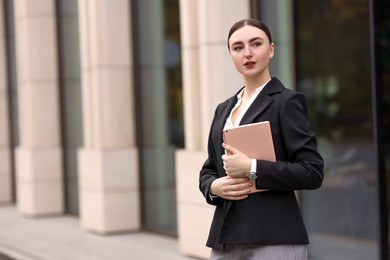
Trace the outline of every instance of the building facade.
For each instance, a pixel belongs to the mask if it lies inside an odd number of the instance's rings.
[[[271,63],[271,75],[279,78],[288,87],[303,92],[307,98],[312,125],[317,134],[318,147],[325,160],[325,180],[321,189],[314,191],[297,191],[311,241],[309,252],[311,259],[389,259],[390,151],[390,23],[388,12],[390,5],[388,0],[333,1],[273,0],[114,0],[85,1],[69,0],[0,0],[0,204],[15,204],[20,214],[32,218],[69,214],[78,216],[81,229],[100,235],[146,230],[177,237],[183,254],[207,259],[210,251],[205,244],[214,208],[206,204],[198,189],[199,170],[206,157],[207,138],[211,120],[217,105],[238,90],[243,84],[229,57],[226,44],[227,31],[235,21],[248,17],[259,18],[269,25],[276,45],[276,54]]]

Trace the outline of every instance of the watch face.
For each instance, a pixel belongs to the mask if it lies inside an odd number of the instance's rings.
[[[248,174],[248,178],[252,180],[256,179],[257,177],[256,173],[252,172],[249,172]]]

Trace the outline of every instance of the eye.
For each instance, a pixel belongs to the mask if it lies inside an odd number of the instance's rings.
[[[243,49],[243,47],[241,46],[234,46],[233,49],[235,51],[239,51]]]
[[[254,42],[253,45],[254,47],[258,47],[262,45],[262,43],[260,42]]]

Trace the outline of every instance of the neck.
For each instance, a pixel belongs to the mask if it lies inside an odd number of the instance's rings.
[[[257,88],[268,82],[271,78],[269,74],[261,77],[247,77],[244,79],[245,83],[245,89],[246,94],[252,95],[255,91]]]

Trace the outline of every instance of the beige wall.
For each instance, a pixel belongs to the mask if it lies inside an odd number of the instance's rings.
[[[79,152],[80,221],[83,228],[89,231],[104,234],[140,229],[140,208],[138,159],[135,141],[135,130],[134,103],[132,77],[132,69],[131,22],[129,0],[102,0],[100,1],[79,1],[80,40],[83,115],[84,145]]]
[[[4,1],[0,1],[0,203],[12,201],[12,185],[11,172],[10,147],[9,124],[9,117],[8,104],[9,92],[7,86],[7,77],[6,54],[6,39],[4,9]]]
[[[235,21],[249,17],[250,11],[249,1],[240,1],[238,5],[236,0],[201,0],[197,1],[181,0],[180,5],[181,33],[183,73],[185,131],[185,149],[176,152],[176,171],[179,242],[182,253],[198,257],[208,258],[210,250],[205,245],[214,207],[207,205],[198,188],[199,171],[207,155],[206,151],[209,128],[216,106],[237,91],[242,85],[242,79],[236,71],[229,57],[226,43],[228,31]]]

